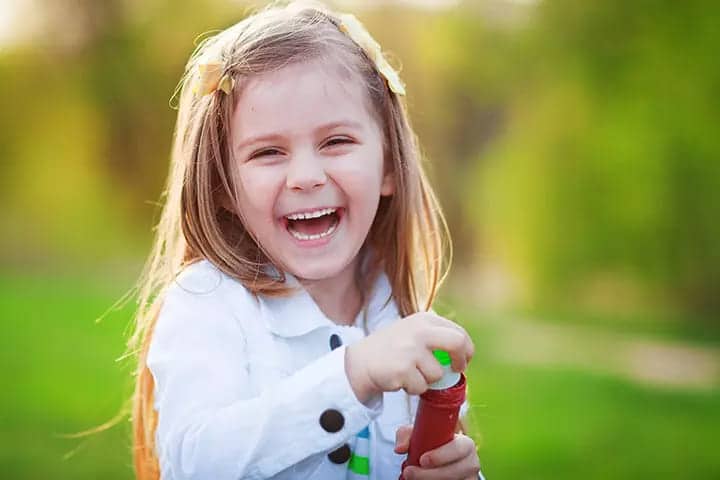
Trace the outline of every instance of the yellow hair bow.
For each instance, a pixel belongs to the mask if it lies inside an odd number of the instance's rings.
[[[351,14],[340,14],[340,20],[339,29],[345,33],[359,46],[363,49],[368,56],[374,63],[376,67],[386,80],[390,90],[399,95],[405,95],[405,88],[398,74],[388,62],[383,55],[380,46],[372,37],[357,18]]]
[[[220,90],[229,95],[234,87],[235,82],[233,77],[228,73],[223,74],[223,62],[211,61],[197,64],[197,76],[195,80],[195,85],[192,91],[196,94],[204,95]]]

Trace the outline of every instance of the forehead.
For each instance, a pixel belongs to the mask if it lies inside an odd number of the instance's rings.
[[[352,79],[350,75],[342,74],[339,68],[329,66],[320,61],[291,64],[280,69],[252,76],[243,81],[232,116],[232,129],[233,146],[249,138],[267,135],[289,135],[302,134],[322,125],[349,120],[359,123],[365,129],[378,128],[371,111],[363,83]]]

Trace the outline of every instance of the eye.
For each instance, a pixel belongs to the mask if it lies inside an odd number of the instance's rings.
[[[250,156],[251,159],[254,158],[262,157],[271,156],[277,155],[281,153],[278,149],[272,148],[266,148],[268,149],[263,149],[258,151],[254,153]]]
[[[335,146],[345,144],[351,144],[355,142],[350,138],[346,137],[333,137],[328,140],[325,144],[325,146]]]

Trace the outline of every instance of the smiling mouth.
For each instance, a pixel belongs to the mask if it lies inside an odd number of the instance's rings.
[[[343,208],[326,208],[314,211],[288,215],[283,217],[287,231],[296,239],[301,241],[318,240],[332,235],[338,227],[343,212]]]

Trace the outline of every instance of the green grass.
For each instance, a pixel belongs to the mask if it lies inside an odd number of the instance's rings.
[[[720,463],[716,451],[717,427],[720,423],[720,410],[717,394],[685,394],[656,391],[627,384],[622,381],[570,371],[518,368],[475,361],[471,369],[472,426],[479,435],[481,460],[489,478],[557,479],[658,478],[662,476],[680,478],[716,478]]]
[[[112,285],[70,278],[51,279],[4,277],[0,279],[0,300],[4,330],[4,344],[0,353],[6,385],[10,386],[0,402],[3,414],[0,441],[0,462],[4,478],[21,479],[59,478],[66,479],[132,479],[129,437],[129,422],[125,421],[108,431],[79,439],[68,439],[61,436],[98,426],[113,417],[121,408],[125,398],[130,392],[130,365],[114,362],[124,351],[124,331],[129,319],[128,309],[110,314],[100,323],[94,322],[123,291],[124,285]]]
[[[472,309],[460,308],[458,313],[476,341],[477,353],[469,372],[471,419],[485,474],[490,479],[631,479],[668,477],[702,479],[717,478],[720,466],[716,443],[720,414],[720,396],[718,391],[675,391],[638,385],[616,378],[570,369],[509,365],[491,355],[494,339],[503,334],[496,319],[491,321]],[[114,361],[124,352],[127,326],[133,304],[95,324],[95,320],[123,293],[130,283],[71,278],[0,277],[0,301],[4,330],[4,345],[0,352],[7,391],[0,401],[2,416],[0,434],[0,466],[5,479],[132,479],[128,421],[107,431],[81,439],[66,439],[59,435],[84,430],[108,421],[121,407],[131,388],[130,364]],[[691,327],[677,326],[663,329],[663,338]],[[720,346],[712,334],[702,345]],[[696,335],[681,335],[683,342]]]

